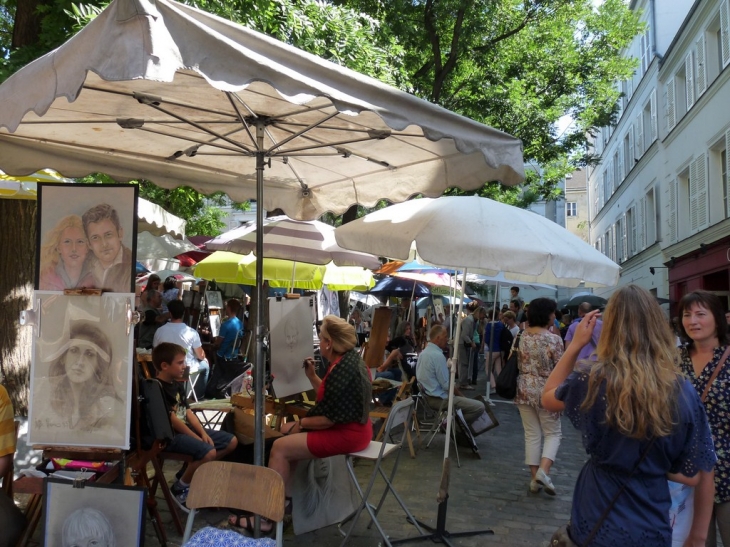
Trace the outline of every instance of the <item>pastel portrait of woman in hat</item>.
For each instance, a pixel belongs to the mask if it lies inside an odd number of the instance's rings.
[[[112,347],[108,337],[99,327],[90,321],[77,320],[70,323],[69,338],[44,360],[50,363],[47,378],[40,378],[41,382],[34,391],[34,402],[41,405],[33,418],[35,427],[69,431],[89,432],[118,427],[124,420],[124,405],[114,386],[112,359]]]

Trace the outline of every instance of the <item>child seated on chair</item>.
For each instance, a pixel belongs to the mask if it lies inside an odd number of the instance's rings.
[[[158,372],[157,378],[161,383],[172,426],[175,436],[166,448],[167,451],[192,456],[193,460],[178,475],[178,480],[171,486],[171,491],[180,508],[187,512],[186,501],[191,480],[196,469],[205,462],[222,459],[233,451],[237,445],[237,438],[228,432],[205,429],[188,405],[183,380],[186,366],[185,361],[186,349],[176,344],[164,342],[156,346],[152,352],[153,363]]]

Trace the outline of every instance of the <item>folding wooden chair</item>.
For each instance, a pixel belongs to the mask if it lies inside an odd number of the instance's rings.
[[[393,444],[385,442],[372,441],[367,448],[359,452],[347,454],[346,459],[347,468],[351,479],[361,497],[361,502],[356,511],[340,523],[340,529],[344,536],[341,547],[346,544],[362,511],[366,509],[371,519],[370,525],[375,524],[386,546],[392,547],[389,538],[378,521],[377,516],[381,509],[388,493],[391,492],[405,513],[409,521],[415,525],[420,535],[423,531],[393,486],[392,482],[396,474],[404,440],[409,432],[412,418],[414,402],[412,398],[408,399],[395,403],[390,412],[386,423],[385,434],[386,439],[391,438],[392,430],[399,425],[403,425],[403,432],[397,444]],[[361,488],[353,467],[353,462],[356,458],[374,461],[374,468],[365,490]],[[379,474],[385,482],[386,487],[376,508],[367,501],[372,491]],[[396,457],[391,472],[387,475],[382,466],[383,460],[394,453]],[[346,533],[342,530],[342,526],[350,520],[352,521]]]
[[[190,510],[182,543],[185,544],[190,538],[194,519],[198,509],[209,507],[224,507],[252,512],[276,523],[276,539],[277,547],[283,547],[283,522],[285,507],[285,492],[283,479],[277,472],[269,468],[239,463],[214,461],[203,464],[196,470],[191,483],[186,503]]]

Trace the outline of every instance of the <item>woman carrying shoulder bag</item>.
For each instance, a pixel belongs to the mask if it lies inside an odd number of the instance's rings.
[[[653,295],[636,285],[629,285],[612,294],[603,316],[603,328],[597,349],[597,361],[576,363],[578,353],[590,340],[598,315],[597,310],[586,314],[576,329],[574,338],[550,376],[543,391],[542,404],[548,410],[565,412],[575,427],[581,431],[584,446],[590,458],[581,471],[575,487],[568,536],[575,544],[585,547],[670,547],[673,533],[668,516],[671,501],[666,479],[695,486],[704,494],[695,498],[694,520],[685,547],[704,547],[712,507],[713,469],[716,460],[709,426],[698,393],[678,369],[675,340]]]

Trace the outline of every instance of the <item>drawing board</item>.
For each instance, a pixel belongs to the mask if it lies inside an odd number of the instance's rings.
[[[311,298],[285,299],[269,298],[270,343],[271,359],[271,371],[274,376],[274,390],[278,398],[304,392],[313,389],[305,374],[302,366],[304,359],[313,355],[313,304]]]

